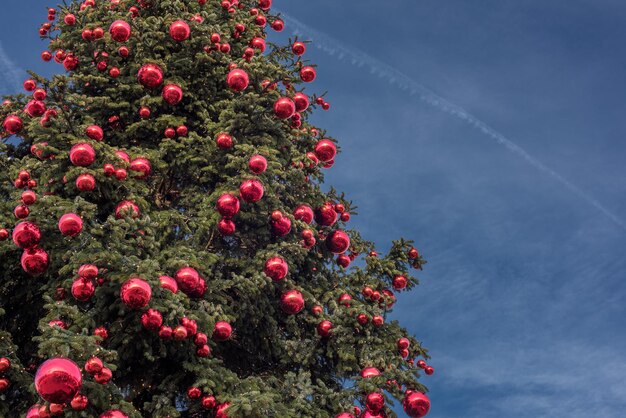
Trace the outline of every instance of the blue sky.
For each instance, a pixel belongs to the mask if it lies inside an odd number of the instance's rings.
[[[626,216],[626,53],[626,4],[620,0],[481,0],[416,0],[340,2],[330,1],[274,0],[276,6],[309,27],[309,37],[320,39],[322,48],[311,47],[306,56],[319,65],[318,78],[309,91],[327,91],[333,110],[319,113],[314,119],[340,140],[343,151],[326,180],[349,195],[360,208],[352,224],[383,247],[399,236],[415,239],[428,261],[419,290],[401,297],[393,316],[403,321],[431,351],[436,374],[423,380],[431,388],[432,418],[621,417],[626,409],[626,289],[625,228],[618,225]],[[16,90],[12,66],[50,71],[39,59],[38,22],[45,18],[45,1],[36,17],[26,3],[15,1],[4,3],[0,30],[0,93]],[[431,97],[401,87],[422,85],[479,119],[532,156],[532,163],[458,115],[433,102]],[[536,168],[539,162],[587,196],[581,196],[545,170]],[[362,50],[370,57],[356,59],[346,51]],[[408,79],[390,81],[400,71]]]

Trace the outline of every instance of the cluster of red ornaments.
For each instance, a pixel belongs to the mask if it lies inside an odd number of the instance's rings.
[[[212,395],[203,395],[202,390],[197,387],[190,387],[187,391],[187,396],[192,400],[200,400],[201,405],[203,409],[208,410],[213,410],[215,418],[228,418],[227,411],[231,403],[226,402],[222,403],[218,403],[216,398]]]

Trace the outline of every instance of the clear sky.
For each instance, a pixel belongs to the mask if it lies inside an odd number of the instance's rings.
[[[308,91],[327,93],[333,110],[315,115],[315,121],[340,140],[343,151],[326,180],[353,198],[360,211],[352,224],[383,247],[399,236],[415,239],[429,263],[420,277],[422,284],[415,292],[401,297],[393,316],[403,321],[431,351],[436,374],[423,380],[431,388],[432,418],[623,417],[626,409],[626,258],[624,254],[626,239],[626,75],[626,4],[621,0],[397,0],[389,1],[273,0],[276,7],[299,21],[301,36],[319,40],[319,49],[311,47],[306,56],[319,65],[318,78]],[[46,72],[59,67],[41,63],[37,24],[45,18],[45,1],[4,0],[0,29],[0,93],[14,91],[25,76],[13,74],[17,66]],[[296,22],[287,21],[286,35],[296,28]],[[443,102],[424,88],[447,100]]]

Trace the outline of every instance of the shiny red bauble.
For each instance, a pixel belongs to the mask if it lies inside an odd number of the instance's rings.
[[[404,337],[402,337],[398,339],[397,344],[398,349],[401,350],[408,349],[410,345],[410,340]]]
[[[160,327],[161,327],[163,323],[163,319],[162,315],[159,311],[152,309],[147,309],[149,310],[142,314],[141,321],[143,327],[148,330],[154,331],[158,331]]]
[[[137,158],[132,160],[130,164],[130,170],[140,173],[142,174],[136,178],[138,179],[146,179],[150,175],[152,170],[150,161],[145,158]]]
[[[266,49],[266,43],[264,39],[260,37],[254,37],[250,42],[250,46],[255,49],[259,50],[262,54]]]
[[[305,204],[299,206],[294,210],[293,214],[295,219],[298,220],[302,221],[310,225],[314,218],[314,214],[312,208],[309,206]]]
[[[284,31],[284,26],[285,26],[283,21],[279,19],[275,19],[271,24],[272,29],[273,29],[278,32],[281,32],[283,29]]]
[[[85,410],[88,406],[89,402],[87,396],[79,394],[77,394],[72,400],[70,403],[71,408],[76,411],[81,411]]]
[[[183,98],[183,92],[181,87],[175,84],[168,84],[163,87],[162,95],[163,99],[170,105],[175,105],[181,102]]]
[[[151,113],[151,111],[149,108],[145,107],[141,107],[139,111],[139,115],[142,119],[146,119],[150,117]]]
[[[328,320],[324,320],[319,323],[317,327],[317,331],[319,335],[323,338],[329,337],[333,328],[333,324],[329,321]]]
[[[431,366],[428,365],[424,367],[425,374],[430,375],[434,374],[434,368]]]
[[[234,68],[236,69],[231,70],[227,76],[227,84],[231,90],[236,92],[240,92],[244,90],[248,87],[249,83],[249,77],[247,73],[243,70],[238,68]]]
[[[411,248],[408,253],[409,258],[411,259],[415,259],[419,257],[419,253],[417,249],[415,248]]]
[[[15,115],[9,115],[4,119],[3,126],[4,130],[9,134],[13,135],[19,133],[23,128],[23,122],[19,116]]]
[[[301,79],[305,82],[311,82],[315,80],[316,76],[316,70],[311,66],[304,66],[300,71],[300,75]]]
[[[100,127],[96,125],[91,125],[86,128],[85,132],[88,137],[94,140],[98,141],[102,141],[104,136],[103,129]]]
[[[360,374],[362,378],[369,378],[373,377],[378,376],[380,375],[380,371],[377,368],[373,367],[367,367],[363,369],[362,368],[361,374]]]
[[[26,113],[30,116],[33,117],[39,117],[43,115],[45,113],[46,109],[44,102],[37,100],[32,100],[27,103],[27,104],[25,108]]]
[[[38,369],[35,376],[35,388],[37,392],[45,401],[53,403],[64,404],[70,402],[78,392],[82,385],[82,375],[80,369],[73,361],[63,358],[53,358],[44,362]]]
[[[94,177],[90,174],[80,174],[76,179],[75,183],[78,190],[82,192],[89,192],[94,190],[96,185],[96,181]]]
[[[24,251],[21,257],[21,266],[25,272],[31,275],[39,275],[45,272],[49,265],[49,257],[47,252],[40,248],[34,247],[35,248],[28,249]]]
[[[25,219],[30,213],[30,212],[29,208],[25,205],[17,205],[14,210],[14,214],[16,218],[21,219]]]
[[[232,148],[233,144],[233,140],[231,136],[226,133],[220,133],[216,138],[216,143],[219,149],[228,149]]]
[[[169,31],[170,37],[175,41],[180,42],[188,39],[190,35],[190,27],[185,21],[179,20],[170,24]]]
[[[121,219],[123,217],[127,216],[132,218],[136,218],[140,216],[140,210],[138,206],[134,202],[126,200],[118,204],[115,210],[115,215],[117,219]]]
[[[80,216],[74,213],[68,213],[63,215],[60,219],[58,223],[58,227],[62,235],[72,237],[76,236],[82,232],[83,226],[83,222]]]
[[[334,207],[331,203],[326,203],[315,211],[315,220],[319,225],[324,226],[331,226],[336,222],[337,218],[337,214]]]
[[[149,283],[142,279],[137,277],[127,280],[122,286],[120,292],[121,298],[125,305],[132,309],[139,309],[147,306],[151,298],[152,291]]]
[[[256,174],[260,174],[266,171],[267,167],[267,161],[265,157],[257,154],[257,155],[252,156],[249,161],[249,167],[252,173]]]
[[[406,277],[402,275],[395,275],[392,281],[393,288],[396,290],[401,290],[406,288],[408,281]]]
[[[144,64],[140,69],[138,73],[138,79],[139,83],[148,88],[155,88],[161,85],[163,81],[163,72],[160,67],[155,64]]]
[[[71,149],[69,154],[71,163],[77,166],[86,167],[90,165],[94,162],[96,157],[96,153],[94,149],[90,144],[84,143],[80,143],[74,145]]]
[[[288,235],[291,230],[291,220],[286,216],[282,216],[280,219],[271,221],[271,229],[273,234],[278,237],[282,237]]]
[[[94,376],[94,380],[98,383],[102,384],[106,384],[111,380],[112,376],[112,371],[108,368],[104,367],[100,372],[95,374]]]
[[[85,364],[84,368],[86,372],[92,375],[94,375],[102,370],[104,366],[102,360],[97,357],[92,357],[86,361]]]
[[[240,204],[239,199],[235,196],[231,194],[223,194],[217,201],[216,208],[222,217],[227,218],[231,218],[239,212],[240,208]]]
[[[215,408],[216,404],[217,404],[216,399],[214,396],[204,396],[201,401],[201,404],[204,409],[211,409]]]
[[[178,285],[174,278],[167,276],[163,275],[159,277],[159,280],[161,288],[165,289],[175,294],[178,292]]]
[[[38,245],[40,241],[41,237],[41,233],[39,227],[35,224],[31,222],[21,222],[13,229],[12,238],[15,245],[22,249],[29,249],[34,247]]]
[[[299,291],[295,290],[291,290],[284,292],[281,296],[280,304],[283,311],[289,315],[293,315],[299,313],[304,307],[304,297]]]
[[[101,414],[99,418],[127,418],[129,417],[125,413],[120,410],[110,410]]]
[[[127,42],[131,35],[131,28],[130,24],[125,21],[121,20],[115,20],[111,25],[109,29],[112,39],[118,42]]]
[[[9,379],[5,378],[0,378],[0,393],[1,393],[7,390],[9,387],[11,383]]]
[[[227,411],[230,406],[230,403],[224,403],[218,405],[215,410],[215,418],[229,418],[228,412]]]
[[[221,219],[218,223],[218,230],[221,234],[225,236],[229,236],[235,233],[236,229],[236,225],[231,219],[223,218],[225,219]]]
[[[279,256],[275,256],[267,260],[264,267],[264,273],[274,281],[278,281],[283,280],[287,276],[289,268],[287,262],[283,258]]]
[[[258,7],[262,10],[266,11],[269,10],[272,4],[272,0],[259,0],[258,3]]]
[[[0,228],[0,241],[3,241],[9,238],[10,234],[8,230],[5,228]]]
[[[262,183],[258,180],[254,179],[246,180],[240,185],[240,195],[243,201],[249,203],[253,203],[259,201],[263,196],[264,192],[264,188]]]
[[[349,248],[350,244],[350,239],[347,233],[341,230],[335,230],[328,235],[325,242],[327,247],[332,253],[337,254],[341,254],[345,252]]]
[[[73,283],[71,289],[71,293],[75,299],[81,302],[85,302],[91,299],[95,292],[95,286],[92,280],[90,280],[83,278],[77,278]]]
[[[381,327],[384,323],[384,319],[382,316],[376,315],[372,317],[372,324],[376,327]]]
[[[0,358],[0,374],[4,374],[5,373],[10,369],[11,365],[11,363],[9,359],[5,357],[1,357],[3,358]]]
[[[315,147],[315,154],[321,161],[326,162],[330,161],[334,159],[337,153],[337,149],[335,144],[331,141],[327,139],[323,139],[318,141]]]
[[[81,277],[92,280],[97,278],[98,272],[99,272],[98,267],[92,264],[84,264],[79,267],[78,272],[79,277]]]
[[[431,405],[430,400],[426,395],[419,392],[409,392],[406,396],[403,402],[403,407],[405,412],[409,417],[414,418],[420,418],[425,416],[428,414]]]
[[[177,271],[175,275],[175,279],[179,287],[182,292],[188,295],[194,294],[200,285],[203,280],[198,272],[194,269],[190,267],[185,267]]]
[[[280,119],[287,119],[293,116],[296,111],[295,104],[293,100],[287,97],[281,97],[275,102],[274,107],[274,112],[276,116]]]
[[[295,104],[295,111],[298,112],[302,112],[306,110],[309,106],[309,99],[307,95],[303,93],[297,93],[293,96],[293,100]]]
[[[214,330],[211,338],[215,341],[220,342],[228,340],[232,334],[232,329],[231,325],[227,322],[223,321],[220,321],[215,324]]]
[[[372,392],[367,395],[365,405],[366,403],[366,409],[371,412],[376,413],[380,412],[383,407],[384,407],[385,401],[383,394],[378,392]]]
[[[306,44],[298,41],[299,42],[295,42],[292,47],[292,52],[297,56],[302,56],[306,51]]]

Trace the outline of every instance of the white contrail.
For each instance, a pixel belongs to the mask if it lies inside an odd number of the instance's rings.
[[[10,90],[19,89],[20,83],[20,70],[18,66],[13,62],[9,56],[5,51],[1,42],[0,45],[0,74],[2,74],[2,77],[0,77],[0,86]]]
[[[512,141],[461,107],[443,98],[395,68],[377,59],[358,49],[345,45],[339,41],[308,26],[284,12],[278,12],[285,18],[295,35],[304,36],[313,41],[313,45],[332,56],[337,56],[340,60],[349,59],[352,64],[361,67],[368,67],[373,74],[385,79],[390,83],[407,92],[412,96],[417,95],[423,101],[435,107],[466,122],[522,158],[528,163],[540,171],[548,175],[601,212],[621,228],[626,230],[626,222],[604,207],[601,203],[552,169],[548,167]]]

